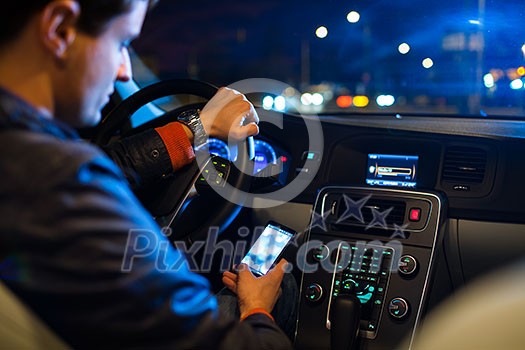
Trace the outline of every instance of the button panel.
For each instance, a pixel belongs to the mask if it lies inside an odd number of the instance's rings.
[[[325,245],[323,244],[316,248],[312,251],[313,257],[314,260],[318,261],[322,261],[328,257],[330,252],[329,248]]]
[[[409,213],[409,220],[413,222],[419,222],[421,219],[421,209],[419,208],[410,208]]]
[[[332,296],[336,296],[339,294],[353,294],[357,297],[361,304],[361,320],[360,327],[362,336],[370,339],[375,337],[385,300],[388,283],[392,266],[393,249],[389,247],[370,245],[355,245],[345,242],[340,245],[337,257],[336,271],[332,288]]]
[[[407,276],[411,276],[416,273],[418,266],[417,260],[412,256],[410,255],[404,255],[400,257],[398,265],[398,270],[402,275]]]
[[[323,291],[322,287],[318,284],[314,283],[307,287],[305,294],[305,297],[308,301],[315,302],[319,301],[322,297],[323,295]]]
[[[407,301],[403,298],[399,297],[397,297],[390,300],[388,307],[389,314],[393,317],[397,319],[401,319],[403,318],[408,314],[409,310],[409,305]]]
[[[208,162],[199,176],[197,180],[195,185],[202,187],[203,186],[213,186],[224,187],[229,174],[230,168],[230,162],[222,157],[213,156],[209,162]]]

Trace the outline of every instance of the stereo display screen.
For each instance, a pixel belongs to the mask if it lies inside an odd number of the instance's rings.
[[[417,184],[416,178],[418,165],[419,156],[407,155],[400,155],[378,154],[368,154],[367,171],[366,181],[367,185],[393,187],[405,187],[414,188]]]

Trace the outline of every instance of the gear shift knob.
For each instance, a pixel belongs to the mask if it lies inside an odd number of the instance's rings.
[[[334,298],[330,313],[330,326],[331,350],[351,350],[355,346],[359,331],[360,313],[360,303],[357,297],[351,294],[340,294]]]

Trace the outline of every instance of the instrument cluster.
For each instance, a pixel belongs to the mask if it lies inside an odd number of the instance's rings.
[[[270,164],[277,164],[278,155],[275,148],[269,143],[260,139],[254,139],[255,153],[255,160],[254,173],[256,174],[266,167]],[[225,142],[219,139],[213,138],[208,139],[208,146],[210,154],[216,155],[229,160],[232,161],[231,156],[230,150]]]

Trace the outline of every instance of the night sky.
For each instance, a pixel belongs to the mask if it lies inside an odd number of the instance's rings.
[[[480,31],[469,19],[478,19],[478,1],[469,0],[325,1],[300,0],[234,1],[191,1],[163,0],[149,15],[141,38],[135,44],[137,50],[161,77],[189,77],[201,79],[220,85],[246,78],[263,77],[277,79],[297,86],[301,81],[301,63],[305,56],[305,44],[309,49],[309,79],[311,83],[332,82],[353,86],[367,75],[385,87],[402,84],[418,85],[437,78],[422,68],[420,62],[425,57],[433,57],[438,72],[456,61],[469,61],[468,53],[462,56],[443,54],[442,39],[447,33]],[[486,50],[483,69],[512,64],[516,67],[524,63],[520,48],[525,42],[525,5],[522,0],[486,0],[486,15],[483,22]],[[346,14],[352,10],[360,11],[361,19],[356,25],[346,22]],[[319,25],[325,25],[329,31],[328,38],[321,40],[315,37],[314,32]],[[412,49],[405,57],[397,52],[397,46],[402,42],[409,42]],[[460,65],[456,69],[465,69]],[[454,76],[453,72],[446,76]]]

